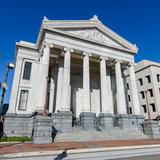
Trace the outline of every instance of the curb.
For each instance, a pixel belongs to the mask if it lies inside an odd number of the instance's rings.
[[[123,150],[127,150],[140,149],[155,148],[160,147],[160,144],[155,144],[157,145],[148,145],[132,146],[117,147],[113,147],[95,148],[79,149],[71,149],[66,152],[69,154],[85,153],[90,152],[102,152],[106,151],[107,152],[112,151]],[[29,157],[43,156],[56,155],[57,155],[63,152],[65,150],[58,150],[56,151],[45,151],[29,152],[16,153],[6,154],[0,155],[0,159],[3,158],[12,158]]]

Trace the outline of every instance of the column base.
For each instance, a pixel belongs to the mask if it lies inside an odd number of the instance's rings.
[[[57,113],[53,113],[52,115],[53,121],[53,125],[55,129],[59,132],[64,132],[64,133],[73,131],[72,130],[72,112],[70,111],[60,111]]]
[[[116,114],[114,118],[116,121],[116,126],[117,126],[121,129],[125,130],[129,130],[131,128],[130,125],[130,116],[126,114],[117,114],[117,116]]]
[[[34,126],[33,139],[33,143],[38,144],[47,144],[52,143],[52,119],[53,118],[39,115],[37,115],[34,121]]]
[[[106,131],[112,130],[113,128],[113,115],[109,113],[100,113],[99,116],[99,125]]]
[[[138,131],[139,129],[138,122],[137,115],[130,115],[130,120],[129,118],[130,124],[129,128],[130,126],[130,130],[133,130]]]
[[[94,131],[95,129],[95,122],[96,114],[91,112],[82,112],[80,115],[80,122],[82,130],[89,131]]]
[[[158,121],[148,120],[146,121],[144,121],[144,129],[145,135],[146,135],[150,138],[160,138],[160,132],[158,124],[159,122]]]
[[[144,132],[144,127],[143,126],[145,119],[146,118],[142,115],[136,115],[137,117],[137,122],[138,130],[142,132]]]

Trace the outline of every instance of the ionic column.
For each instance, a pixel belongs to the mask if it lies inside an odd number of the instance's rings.
[[[131,90],[130,88],[131,96],[131,100],[134,111],[135,116],[136,115],[140,115],[141,114],[140,110],[139,101],[137,87],[135,73],[134,68],[134,64],[132,63],[129,64],[130,68],[129,66],[130,81],[130,86]]]
[[[101,86],[101,101],[102,109],[102,113],[109,113],[113,114],[113,101],[112,96],[111,85],[110,76],[109,72],[107,75],[106,64],[106,60],[108,59],[104,57],[100,57],[100,70]]]
[[[91,111],[90,100],[90,76],[89,61],[89,54],[85,52],[83,54],[83,103],[84,109],[83,107],[83,112],[89,112]]]
[[[50,52],[50,48],[54,46],[53,45],[45,44],[45,46],[43,52],[43,56],[42,56],[40,61],[39,76],[40,81],[39,82],[38,95],[37,104],[38,104],[36,109],[39,110],[43,111],[46,106],[45,107],[46,103],[47,89],[48,72],[49,68],[49,62]]]
[[[56,111],[60,111],[62,104],[62,100],[63,86],[63,63],[62,59],[60,59],[58,68],[58,72],[57,85],[56,100],[56,107],[55,111],[58,112]]]
[[[127,111],[125,98],[124,83],[122,76],[121,69],[121,63],[120,65],[121,61],[120,60],[116,60],[115,63],[115,69],[116,81],[117,93],[116,97],[117,95],[117,113],[120,114],[127,114]]]
[[[55,84],[53,76],[54,76],[54,69],[52,66],[51,75],[50,85],[50,89],[49,94],[50,92],[49,97],[49,113],[52,113],[53,111],[54,98]]]
[[[62,98],[62,102],[61,111],[70,111],[70,107],[68,101],[70,99],[69,95],[70,97],[70,73],[71,57],[70,52],[72,52],[72,51],[66,48],[64,48],[64,65],[63,80],[63,89]]]

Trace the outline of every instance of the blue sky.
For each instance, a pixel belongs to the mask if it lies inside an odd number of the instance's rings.
[[[14,58],[15,44],[16,41],[24,40],[32,42],[36,41],[42,19],[46,15],[49,19],[76,20],[83,19],[87,19],[91,18],[94,14],[98,15],[99,19],[106,25],[111,29],[132,43],[136,43],[139,49],[139,53],[135,57],[136,62],[145,59],[160,62],[160,0],[1,0],[0,3],[0,81],[3,81],[5,73],[5,69],[8,62],[14,62]],[[6,95],[5,102],[9,101],[11,87],[13,76],[13,71],[11,71],[9,76],[8,83],[8,90]]]

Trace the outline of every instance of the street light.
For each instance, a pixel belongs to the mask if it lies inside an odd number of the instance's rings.
[[[13,63],[9,63],[7,66],[6,71],[6,73],[4,81],[1,85],[2,91],[0,102],[0,119],[2,115],[3,117],[2,113],[3,109],[3,104],[4,98],[7,88],[7,83],[8,75],[10,70],[14,69],[15,65]]]
[[[145,90],[144,93],[145,93],[146,103],[147,108],[148,112],[148,119],[150,122],[151,118],[150,111],[148,101],[148,95],[147,94],[148,90]]]

